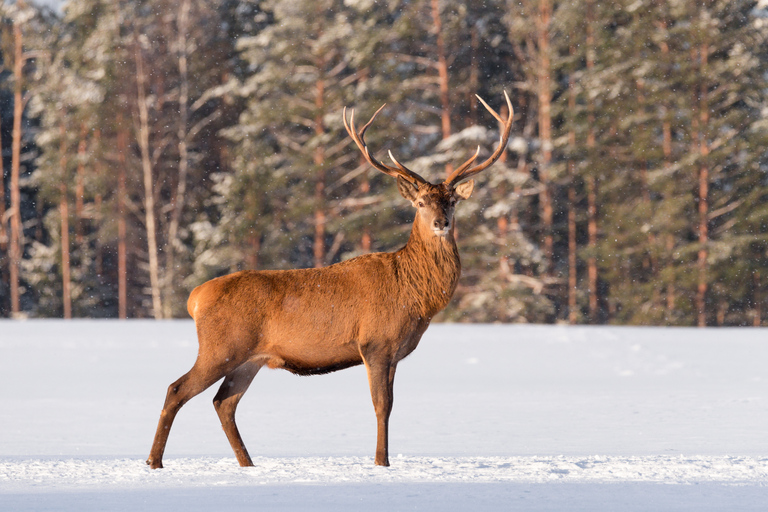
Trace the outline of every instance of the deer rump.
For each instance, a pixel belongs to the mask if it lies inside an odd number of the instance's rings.
[[[373,346],[379,348],[392,344],[392,340],[408,339],[410,334],[421,331],[413,343],[395,347],[399,353],[386,354],[394,361],[402,359],[414,349],[426,327],[418,328],[421,323],[429,324],[427,319],[412,319],[412,305],[397,291],[402,288],[384,276],[393,273],[383,258],[368,255],[320,269],[304,269],[281,271],[244,271],[211,280],[193,290],[188,301],[188,311],[196,322],[199,344],[199,359],[223,362],[223,374],[249,360],[273,368],[282,368],[299,375],[324,374],[364,363],[363,354]]]

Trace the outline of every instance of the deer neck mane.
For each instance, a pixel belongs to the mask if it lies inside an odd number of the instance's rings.
[[[457,246],[453,234],[453,226],[446,237],[434,236],[428,228],[424,226],[417,213],[407,245],[395,254],[399,277],[403,282],[406,296],[416,307],[422,318],[429,319],[445,307],[454,293],[461,271],[461,265]]]

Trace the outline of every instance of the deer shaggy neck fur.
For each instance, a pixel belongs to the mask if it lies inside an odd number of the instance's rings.
[[[457,246],[453,236],[453,227],[448,237],[434,236],[417,215],[408,242],[404,248],[394,254],[398,273],[403,283],[402,290],[422,318],[429,320],[446,306],[454,293],[461,271],[461,264]]]

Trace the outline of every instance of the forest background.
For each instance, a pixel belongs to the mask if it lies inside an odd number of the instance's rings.
[[[515,111],[514,133],[500,162],[479,176],[474,197],[459,207],[456,218],[464,271],[455,296],[441,320],[477,322],[552,322],[663,325],[763,325],[768,295],[768,1],[620,0],[616,1],[488,0],[75,0],[55,10],[19,0],[0,4],[0,134],[3,193],[0,197],[0,317],[185,318],[188,291],[209,278],[245,268],[272,269],[323,266],[367,252],[395,249],[405,243],[413,213],[390,178],[369,167],[342,127],[342,107],[355,107],[359,119],[368,118],[383,102],[388,104],[368,133],[368,143],[382,159],[387,149],[423,176],[436,180],[476,151],[487,155],[498,141],[498,125],[477,102],[476,93],[502,111],[504,89],[510,93]]]

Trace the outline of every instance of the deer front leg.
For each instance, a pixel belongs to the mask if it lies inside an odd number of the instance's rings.
[[[388,425],[393,403],[393,386],[396,367],[395,363],[388,361],[378,362],[365,360],[373,403],[377,419],[377,442],[375,458],[375,464],[381,466],[389,466],[388,455]]]

